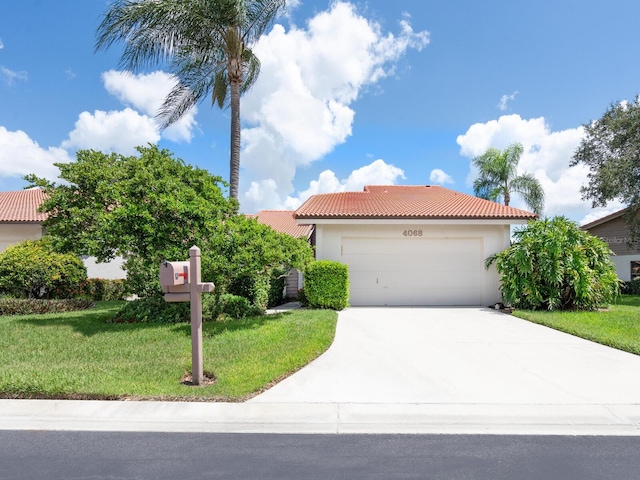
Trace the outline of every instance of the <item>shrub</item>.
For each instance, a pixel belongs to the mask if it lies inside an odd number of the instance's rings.
[[[0,291],[22,298],[72,298],[82,295],[81,286],[87,280],[86,269],[80,258],[73,254],[61,254],[53,251],[50,244],[46,239],[35,241],[26,241],[20,244],[10,247],[0,255]]]
[[[624,289],[624,293],[631,295],[640,295],[640,277],[639,277],[627,282],[625,282]]]
[[[259,309],[263,312],[267,308],[269,299],[269,277],[265,275],[256,275],[252,276],[242,276],[234,278],[228,286],[227,293],[243,297],[249,301],[249,303]]]
[[[348,274],[348,266],[335,261],[325,260],[319,260],[309,264],[305,272],[305,294],[310,307],[315,308],[330,308],[336,310],[340,310],[348,306],[349,285]]]
[[[527,309],[569,310],[574,309],[594,309],[613,300],[620,290],[614,264],[610,259],[611,251],[605,242],[579,228],[577,224],[563,217],[532,221],[524,228],[513,233],[515,242],[507,249],[487,259],[486,267],[495,262],[500,278],[504,300],[514,306]]]
[[[282,304],[284,288],[286,283],[286,271],[283,269],[274,269],[271,274],[269,284],[268,305],[270,307]]]
[[[121,279],[111,279],[89,278],[85,284],[84,289],[84,294],[95,301],[105,301],[124,300],[128,295],[125,286],[125,281]]]
[[[299,289],[297,293],[297,299],[300,303],[302,307],[308,307],[309,303],[305,293],[304,287],[300,289]]]
[[[189,302],[182,302],[170,303],[165,301],[163,297],[159,296],[155,296],[136,300],[129,302],[121,309],[116,314],[111,321],[113,322],[132,323],[171,323],[190,322],[190,306]]]
[[[29,299],[2,297],[0,300],[0,316],[7,315],[20,315],[37,314],[60,313],[82,310],[91,308],[95,305],[92,301],[85,299],[59,299],[55,300],[47,299]]]
[[[259,308],[250,304],[248,299],[244,297],[231,294],[225,294],[220,296],[220,297],[221,313],[235,319],[239,319],[252,316],[260,315],[263,312]]]

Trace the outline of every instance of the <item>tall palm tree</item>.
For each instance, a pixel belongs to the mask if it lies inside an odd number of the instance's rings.
[[[482,155],[474,158],[472,162],[479,170],[479,176],[474,182],[473,186],[475,195],[481,198],[497,201],[504,200],[504,204],[509,206],[512,193],[517,193],[521,195],[526,203],[536,214],[540,215],[544,208],[544,192],[539,182],[532,174],[528,173],[517,175],[517,166],[523,152],[523,146],[519,143],[513,143],[503,151],[491,147]]]
[[[125,45],[120,60],[121,67],[134,72],[154,66],[166,67],[179,81],[168,95],[157,115],[163,128],[177,121],[190,109],[209,95],[220,108],[229,106],[231,111],[230,178],[230,197],[237,199],[240,161],[240,96],[252,86],[259,74],[260,62],[250,48],[273,22],[278,14],[285,6],[285,0],[116,0],[109,7],[97,29],[96,51],[108,48],[121,40]]]

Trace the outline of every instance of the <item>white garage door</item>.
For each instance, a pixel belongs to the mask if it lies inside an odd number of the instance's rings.
[[[354,306],[371,305],[453,305],[476,306],[482,304],[482,285],[484,272],[483,257],[483,244],[481,238],[414,238],[400,239],[366,238],[342,238],[342,262],[349,266],[350,286],[350,304]]]

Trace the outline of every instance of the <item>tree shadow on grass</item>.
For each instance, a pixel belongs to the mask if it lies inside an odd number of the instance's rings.
[[[152,329],[165,328],[171,326],[174,331],[190,337],[190,322],[169,324],[158,322],[110,322],[122,305],[115,305],[99,306],[86,310],[54,314],[30,315],[11,317],[14,322],[21,324],[27,324],[34,327],[69,326],[76,332],[88,337],[98,334],[129,332]],[[245,318],[240,320],[230,320],[217,322],[203,322],[203,336],[211,337],[224,332],[246,329],[256,329],[270,322],[279,320],[290,314],[289,312]]]
[[[227,332],[231,332],[240,330],[257,329],[272,322],[281,320],[292,314],[288,311],[275,314],[265,315],[235,320],[215,321],[209,321],[203,322],[203,338],[212,337]],[[191,336],[191,328],[190,323],[182,323],[178,324],[174,324],[174,331],[178,332],[186,336]]]

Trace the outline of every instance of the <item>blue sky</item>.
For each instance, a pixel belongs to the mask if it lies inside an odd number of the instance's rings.
[[[390,0],[345,1],[297,0],[255,48],[263,65],[261,79],[242,101],[243,143],[240,197],[243,212],[251,213],[263,208],[295,208],[313,193],[360,189],[367,183],[438,184],[472,194],[470,160],[490,147],[503,148],[517,140],[525,146],[521,169],[534,173],[546,190],[546,215],[564,214],[578,221],[590,220],[622,207],[616,203],[595,211],[580,198],[579,187],[586,182],[586,170],[568,165],[583,134],[581,125],[600,117],[611,103],[634,98],[640,91],[639,37],[633,23],[640,15],[640,2],[629,0],[538,0],[534,1]],[[0,190],[21,189],[26,172],[55,179],[54,162],[74,160],[76,149],[87,148],[131,154],[135,145],[157,142],[185,161],[228,179],[229,114],[204,102],[178,125],[160,133],[152,118],[173,80],[165,73],[149,71],[134,77],[119,70],[120,46],[94,53],[95,30],[109,3],[105,0],[5,0],[0,3]]]

